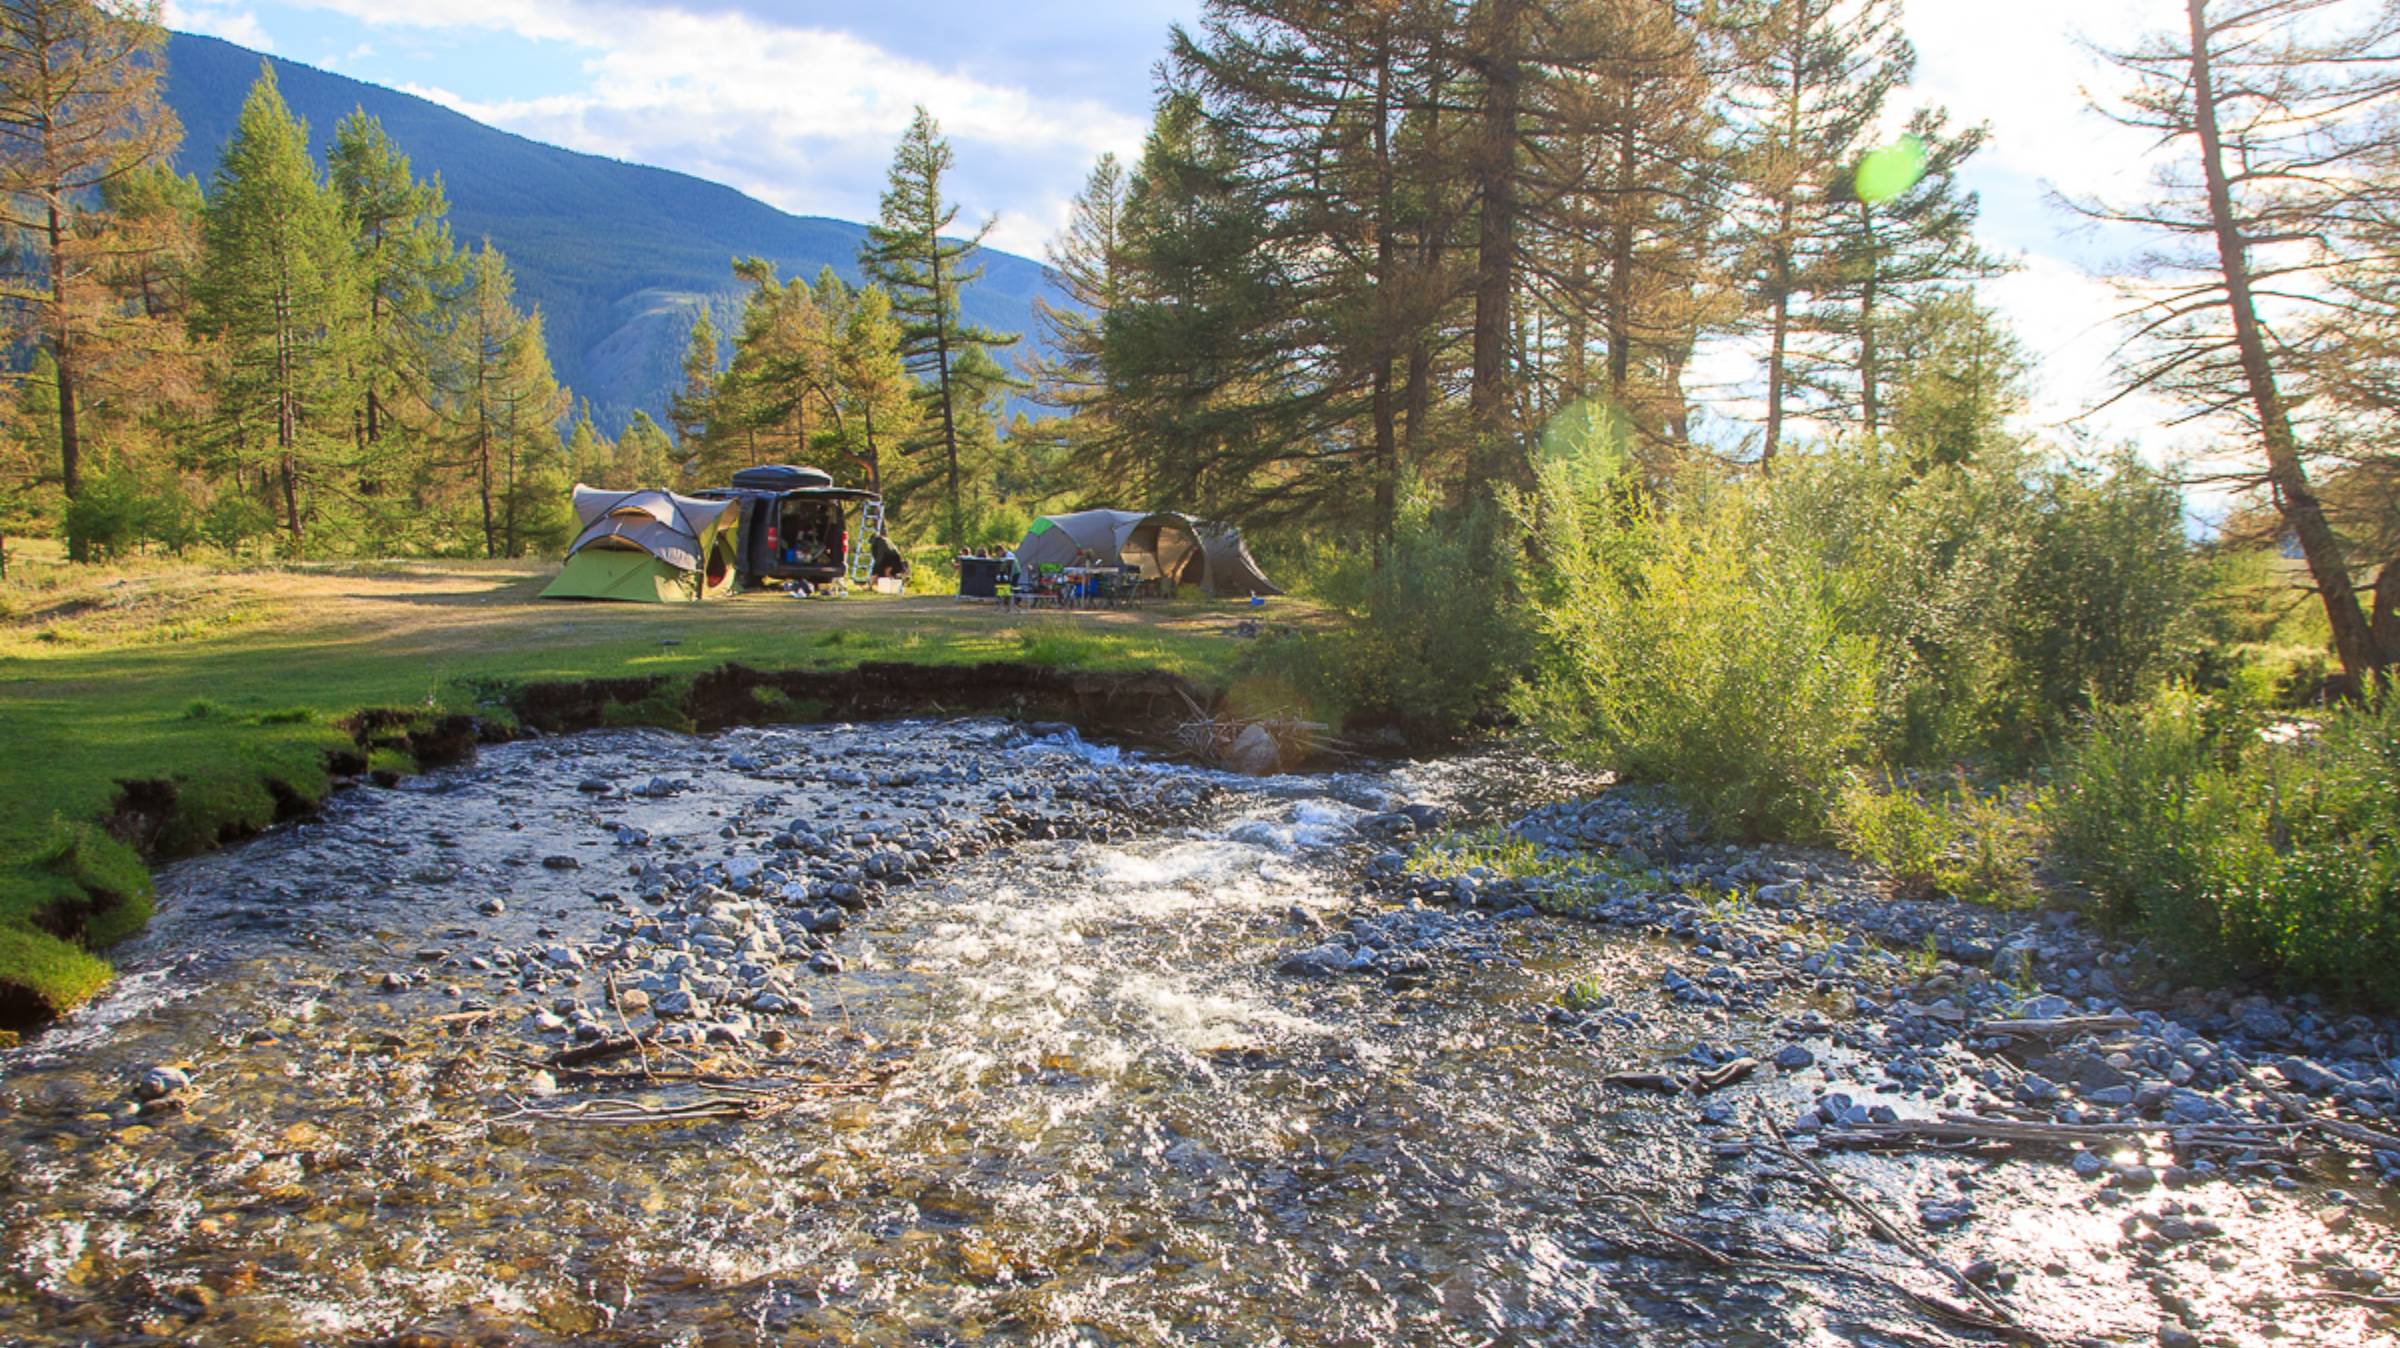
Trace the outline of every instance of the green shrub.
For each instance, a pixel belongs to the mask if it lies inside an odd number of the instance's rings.
[[[147,502],[138,476],[128,469],[116,468],[86,478],[78,494],[66,504],[60,521],[70,559],[79,562],[98,562],[118,557],[134,549],[143,539]]]
[[[1659,510],[1588,476],[1572,461],[1550,460],[1539,467],[1540,485],[1526,516],[1537,554],[1531,603],[1543,641],[1519,708],[1567,749],[1640,779],[1665,783],[1724,830],[1754,835],[1821,837],[1838,783],[1869,746],[1879,657],[1873,639],[1848,629],[1839,577],[1815,550],[1772,528],[1756,485],[1728,485]]]
[[[1947,814],[1929,805],[1904,786],[1888,782],[1879,789],[1857,776],[1845,784],[1836,801],[1832,820],[1834,835],[1846,850],[1876,863],[1890,873],[1900,894],[1921,897],[1935,892],[1942,863],[1954,840],[1954,830]]]
[[[1903,784],[1888,781],[1879,788],[1856,776],[1843,789],[1834,805],[1833,833],[1846,849],[1875,862],[1893,875],[1897,892],[1906,898],[1945,894],[1972,902],[2012,908],[2028,904],[2037,897],[2031,874],[2037,834],[2028,813],[2002,794],[1984,794],[1962,779],[1945,798],[1928,800]]]
[[[1462,513],[1438,513],[1419,495],[1404,501],[1391,543],[1351,566],[1318,594],[1344,593],[1353,621],[1335,632],[1265,637],[1245,658],[1243,690],[1253,701],[1332,720],[1361,716],[1388,718],[1423,733],[1451,733],[1502,707],[1529,645],[1526,618],[1514,592],[1511,532],[1499,513],[1488,508]]]
[[[2255,719],[2179,689],[2139,708],[2104,715],[2067,758],[2046,815],[2057,856],[2098,900],[2102,914],[2211,972],[2271,979],[2292,987],[2317,989],[2354,1003],[2400,1008],[2400,698],[2377,709],[2344,706],[2309,729],[2285,723],[2266,736]]]
[[[206,541],[229,554],[237,554],[245,544],[271,533],[275,527],[274,515],[265,505],[237,490],[227,489],[219,492],[200,522],[199,533]]]

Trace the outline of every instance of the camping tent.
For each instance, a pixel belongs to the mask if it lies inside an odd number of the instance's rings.
[[[734,576],[736,502],[686,497],[662,490],[610,491],[577,484],[573,492],[574,507],[582,526],[559,576],[543,591],[543,597],[605,599],[645,602],[689,601],[717,595],[729,590]]]
[[[1282,594],[1281,590],[1266,578],[1234,527],[1199,521],[1178,512],[1147,513],[1097,509],[1038,518],[1015,551],[1021,565],[1072,564],[1080,553],[1093,553],[1105,564],[1137,565],[1145,579],[1164,577],[1179,586],[1194,585],[1211,597]]]

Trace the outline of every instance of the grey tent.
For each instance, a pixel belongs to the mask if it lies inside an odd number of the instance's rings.
[[[611,491],[578,485],[573,490],[573,505],[584,527],[572,545],[562,571],[543,592],[544,598],[583,598],[657,602],[695,600],[720,594],[731,587],[737,508],[734,502],[692,498],[661,490]]]
[[[1165,578],[1178,586],[1196,586],[1211,597],[1237,597],[1250,594],[1277,595],[1284,593],[1266,578],[1233,526],[1200,521],[1178,512],[1135,512],[1098,509],[1038,518],[1015,552],[1020,563],[1031,568],[1046,564],[1072,564],[1080,553],[1092,553],[1104,564],[1136,565],[1145,579]]]

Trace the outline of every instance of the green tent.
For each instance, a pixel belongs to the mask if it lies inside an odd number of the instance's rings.
[[[574,489],[574,506],[584,527],[570,548],[562,571],[542,593],[542,597],[654,602],[694,601],[726,593],[733,585],[738,503],[688,497],[661,490],[615,492],[578,485]]]

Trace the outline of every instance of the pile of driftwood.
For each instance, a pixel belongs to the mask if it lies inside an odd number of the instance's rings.
[[[1174,729],[1171,737],[1178,747],[1201,761],[1244,774],[1262,776],[1291,768],[1340,750],[1325,724],[1284,716],[1253,718],[1211,715],[1186,698],[1192,716]]]

